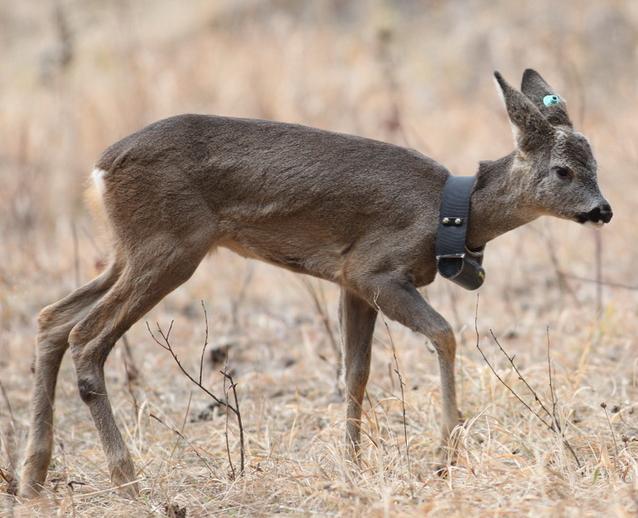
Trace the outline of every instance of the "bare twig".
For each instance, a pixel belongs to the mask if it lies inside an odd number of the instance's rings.
[[[547,337],[547,352],[548,372],[548,376],[550,389],[550,393],[552,401],[552,415],[554,424],[562,439],[563,443],[568,449],[575,460],[579,468],[582,466],[579,459],[571,445],[565,436],[565,429],[561,426],[557,410],[557,406],[558,400],[554,389],[550,350],[551,344],[548,325],[546,329]]]
[[[231,300],[231,314],[233,329],[237,329],[239,325],[239,308],[245,298],[247,291],[248,285],[249,285],[253,275],[254,269],[250,264],[244,276],[238,292],[236,297]]]
[[[532,395],[534,399],[547,416],[553,421],[552,414],[545,406],[535,390],[531,387],[525,378],[521,373],[516,365],[514,361],[514,356],[510,356],[505,350],[500,343],[498,339],[492,329],[490,329],[490,334],[493,340],[496,344],[501,352],[507,359],[510,364],[517,375],[519,380],[523,382],[523,383]],[[559,432],[561,427],[558,427]]]
[[[62,460],[63,474],[66,492],[70,501],[71,507],[71,512],[73,517],[77,516],[76,510],[76,506],[74,498],[74,485],[79,483],[70,479],[69,476],[68,465],[64,445],[61,441],[58,443],[61,452]]]
[[[315,310],[324,328],[330,344],[335,354],[336,360],[336,370],[335,368],[337,390],[341,395],[340,383],[343,366],[343,349],[341,345],[337,340],[334,334],[326,308],[325,294],[322,289],[318,295],[316,287],[307,279],[302,277],[301,282],[312,299]]]
[[[139,377],[139,371],[135,363],[131,347],[126,334],[124,334],[122,338],[123,346],[123,358],[125,370],[127,390],[132,400],[134,407],[135,415],[139,415],[139,404],[135,393],[134,386],[136,384]]]
[[[408,471],[408,473],[411,477],[411,463],[407,433],[406,414],[405,397],[404,390],[405,384],[403,380],[399,365],[396,349],[393,339],[386,321],[383,319],[390,341],[395,367],[394,371],[398,378],[401,395],[402,415],[402,420],[404,440]]]
[[[149,333],[155,342],[161,347],[169,352],[181,371],[189,380],[218,404],[223,406],[234,413],[236,417],[239,429],[240,439],[240,475],[244,472],[245,462],[245,449],[244,432],[236,388],[236,384],[231,374],[225,370],[220,372],[224,378],[224,385],[225,401],[219,398],[203,385],[202,381],[203,377],[203,360],[208,343],[209,329],[207,313],[204,302],[201,300],[205,323],[205,335],[204,342],[200,356],[200,360],[198,378],[193,377],[183,366],[174,350],[170,341],[170,335],[175,321],[171,321],[168,329],[165,333],[157,322],[157,332],[161,338],[161,340],[153,333],[147,321],[146,325]],[[235,469],[231,457],[228,442],[228,435],[226,431],[226,437],[229,461],[233,478],[235,477]],[[228,402],[228,395],[226,387],[226,379],[230,384],[229,388],[233,393],[235,407]],[[177,430],[173,430],[177,433],[186,440],[182,433]],[[228,411],[226,417],[226,422],[228,419]],[[155,420],[160,420],[156,416]]]
[[[166,423],[159,417],[153,413],[150,413],[149,416],[164,426],[176,435],[187,443],[195,454],[202,462],[206,467],[212,476],[214,477],[215,473],[205,458],[200,454],[198,450],[188,438],[179,430],[171,426]]]
[[[548,374],[550,393],[552,404],[552,415],[555,416],[557,415],[557,401],[553,385],[552,367],[551,362],[550,349],[551,345],[550,340],[549,327],[548,325],[546,329],[547,343],[547,354]],[[555,418],[555,423],[558,427],[559,425]]]
[[[553,387],[553,381],[551,375],[551,360],[549,354],[549,334],[548,337],[548,362],[550,377],[550,389],[552,400],[552,412],[549,411],[539,397],[537,392],[532,388],[516,366],[514,362],[514,357],[509,355],[501,345],[497,338],[490,328],[490,333],[494,341],[499,348],[501,352],[506,358],[517,375],[531,393],[535,400],[550,420],[549,422],[540,413],[535,410],[509,385],[503,380],[494,367],[489,361],[480,346],[480,337],[478,329],[478,312],[479,298],[477,295],[477,300],[475,312],[475,320],[476,346],[484,360],[492,372],[503,386],[532,414],[549,430],[558,435],[561,439],[563,444],[568,450],[573,457],[579,469],[582,467],[581,463],[573,448],[565,436],[565,433],[561,426],[556,409],[557,401]]]
[[[615,452],[614,461],[614,468],[618,471],[618,462],[619,452],[615,433],[607,410],[607,406],[606,402],[602,402],[600,405],[604,412],[611,434]]]
[[[244,432],[241,414],[236,389],[237,384],[234,380],[232,376],[229,372],[223,371],[225,372],[221,372],[225,379],[228,379],[230,385],[229,387],[232,391],[236,410],[237,410],[236,414],[240,437],[240,475],[243,474],[245,467],[245,447]]]
[[[374,419],[375,433],[378,435],[380,428],[380,426],[377,414],[375,410],[375,406],[372,401],[367,390],[365,392],[365,397],[369,403],[370,412],[366,412],[362,410],[368,421],[371,422],[370,414],[371,412]],[[366,435],[374,445],[377,449],[379,445],[376,440],[372,436],[372,432],[368,433],[361,428],[362,433]]]
[[[207,346],[208,345],[209,329],[207,314],[206,308],[203,300],[200,300],[203,312],[205,323],[205,335],[204,342],[202,347],[200,359],[199,376],[199,384],[201,385],[202,381],[204,357]]]
[[[479,297],[477,294],[477,300],[475,316],[476,347],[486,363],[492,372],[501,384],[508,389],[517,400],[530,412],[550,430],[555,431],[552,423],[547,421],[532,408],[503,380],[494,367],[489,361],[480,346],[480,337],[478,329],[478,309]]]
[[[228,429],[229,414],[226,411],[225,420],[225,441],[227,456],[230,468],[231,474],[231,479],[234,480],[236,479],[236,474],[234,466],[230,449]],[[224,374],[223,381],[223,393],[224,391],[226,405],[228,405],[228,394],[226,386],[227,377],[225,375],[227,367],[227,361],[223,373]]]
[[[329,317],[326,310],[326,306],[325,295],[322,289],[317,290],[309,279],[302,278],[301,281],[311,298],[317,314],[319,317],[328,337],[330,344],[336,355],[338,360],[340,360],[341,353],[341,349],[333,332]]]
[[[407,433],[407,429],[406,410],[404,389],[405,385],[402,375],[400,371],[396,349],[389,326],[382,314],[380,315],[386,329],[389,339],[392,351],[395,366],[394,371],[398,378],[401,395],[402,415],[402,422],[407,464],[408,472],[411,476],[411,462],[409,450],[409,445]],[[375,295],[374,302],[378,312],[382,312],[381,311],[377,303],[377,297]]]
[[[188,419],[188,414],[189,416],[192,400],[192,392],[189,392],[189,396],[187,404],[182,421],[180,431],[183,435]],[[179,436],[177,441],[176,441],[174,446],[168,459],[172,459],[173,456],[178,444]]]
[[[578,300],[574,291],[569,284],[566,279],[568,276],[562,270],[551,233],[549,231],[546,233],[540,232],[541,236],[545,241],[549,256],[550,261],[555,272],[560,293],[565,292],[578,304]]]
[[[156,323],[158,333],[163,341],[159,340],[152,331],[148,322],[146,322],[147,330],[154,341],[161,347],[169,352],[175,361],[182,373],[195,385],[217,403],[229,409],[237,416],[237,410],[230,405],[228,405],[214,394],[196,379],[185,369],[174,351],[171,343],[170,342],[170,335],[174,322],[172,320],[166,333],[160,327],[159,323]]]
[[[607,281],[600,279],[592,279],[568,273],[563,273],[564,276],[578,281],[596,284],[600,284],[604,286],[632,291],[638,291],[638,285],[631,285],[617,282],[613,281]]]

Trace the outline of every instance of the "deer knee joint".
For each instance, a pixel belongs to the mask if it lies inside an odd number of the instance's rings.
[[[82,400],[85,404],[88,404],[95,400],[99,396],[101,395],[100,385],[95,379],[90,377],[80,376],[77,381],[80,396]]]
[[[73,320],[74,315],[60,306],[60,302],[44,307],[40,312],[37,319],[38,329],[39,336],[43,336],[64,334],[64,341],[66,342],[66,333],[68,333],[68,323]]]
[[[68,330],[60,320],[52,306],[49,306],[40,312],[38,319],[37,350],[37,355],[51,356],[50,355],[56,356],[65,351],[67,346]]]
[[[51,325],[54,316],[55,310],[54,312],[53,306],[48,306],[43,308],[38,315],[37,320],[38,328],[40,331],[44,330]]]
[[[52,305],[42,309],[38,315],[37,322],[39,343],[45,342],[49,335],[54,334],[54,330],[58,320],[54,306]]]
[[[85,334],[83,325],[85,321],[81,321],[72,328],[69,334],[68,340],[72,351],[82,344],[88,342],[88,338]]]
[[[456,340],[451,326],[443,319],[430,331],[429,336],[438,354],[448,357],[454,357],[456,346]]]

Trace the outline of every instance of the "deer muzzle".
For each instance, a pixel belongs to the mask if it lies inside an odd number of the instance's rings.
[[[604,202],[588,212],[579,213],[577,217],[578,222],[583,223],[592,223],[596,225],[600,226],[604,224],[609,223],[613,216],[613,212],[609,203]]]

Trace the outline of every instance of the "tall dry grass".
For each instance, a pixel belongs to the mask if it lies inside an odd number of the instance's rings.
[[[567,222],[540,220],[490,243],[478,322],[482,348],[506,382],[524,395],[524,388],[487,336],[492,328],[532,386],[548,399],[546,327],[550,327],[557,411],[583,467],[579,470],[560,439],[537,422],[496,379],[475,348],[474,321],[475,296],[438,280],[423,292],[453,323],[459,340],[459,396],[468,424],[458,435],[460,459],[446,480],[432,474],[440,398],[435,357],[419,337],[394,323],[389,327],[405,387],[405,424],[410,460],[406,456],[402,402],[389,333],[381,323],[376,330],[372,375],[365,408],[366,432],[362,469],[353,469],[341,454],[344,406],[334,384],[336,356],[324,320],[303,282],[292,274],[222,252],[206,260],[190,282],[173,293],[147,316],[149,323],[176,321],[171,339],[184,365],[196,370],[204,331],[199,302],[204,299],[209,312],[211,347],[229,346],[229,365],[238,386],[247,444],[246,473],[232,480],[226,456],[225,416],[183,379],[169,355],[151,340],[142,321],[127,334],[139,377],[127,383],[124,349],[118,346],[106,366],[114,409],[138,467],[143,491],[137,502],[126,501],[110,490],[106,466],[90,417],[77,395],[72,364],[65,359],[58,388],[56,445],[44,503],[16,503],[0,479],[0,513],[87,516],[186,513],[190,516],[284,514],[357,515],[435,515],[627,516],[637,513],[637,289],[597,285],[570,277],[596,278],[594,232]],[[390,2],[198,1],[84,2],[61,0],[55,5],[0,1],[0,90],[0,380],[7,396],[0,399],[0,469],[10,473],[26,432],[36,312],[97,273],[109,253],[82,204],[82,194],[92,163],[106,145],[156,118],[189,111],[285,120],[388,140],[418,148],[461,174],[473,174],[478,160],[500,157],[512,149],[510,130],[490,77],[496,67],[514,83],[525,67],[536,67],[566,96],[576,125],[591,139],[599,162],[600,183],[616,212],[612,224],[602,233],[602,279],[635,286],[638,166],[636,89],[638,4],[629,0],[601,2],[413,1]],[[313,281],[325,294],[326,314],[335,333],[336,287]],[[205,381],[219,393],[223,383],[217,367],[208,366]],[[237,455],[237,430],[231,419],[228,432],[232,453]]]

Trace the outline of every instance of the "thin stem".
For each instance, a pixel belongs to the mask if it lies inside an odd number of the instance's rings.
[[[480,346],[480,336],[478,328],[478,313],[480,296],[477,294],[475,309],[475,313],[474,326],[476,338],[476,347],[487,365],[500,383],[508,389],[515,397],[522,404],[546,426],[550,430],[555,431],[550,423],[548,423],[535,411],[503,380],[489,361]]]
[[[407,432],[405,399],[404,388],[405,384],[402,377],[400,369],[395,345],[388,325],[385,319],[383,317],[383,321],[390,340],[395,367],[394,371],[398,378],[401,395],[402,415],[402,419],[404,442],[406,453],[408,473],[411,475],[411,462],[409,450],[409,446]]]
[[[158,323],[156,323],[158,332],[164,341],[164,344],[156,337],[150,328],[150,325],[146,322],[147,329],[150,335],[156,343],[169,352],[177,364],[182,373],[201,390],[204,392],[216,402],[220,405],[225,406],[237,415],[237,410],[230,405],[228,405],[200,383],[184,368],[173,349],[169,340],[174,321],[171,321],[168,331],[164,333]]]
[[[229,415],[226,411],[225,420],[225,441],[227,456],[231,472],[231,476],[232,480],[236,480],[236,473],[231,454],[230,447],[228,429]],[[225,395],[225,402],[228,407],[228,392],[226,386],[227,378],[225,374],[226,370],[226,365],[224,371],[222,372],[223,376],[223,391]]]
[[[164,426],[176,435],[187,443],[191,448],[195,454],[204,464],[210,473],[214,478],[215,474],[211,467],[204,457],[200,454],[196,447],[186,437],[181,431],[169,425],[156,415],[150,412],[149,416]]]
[[[244,473],[245,465],[245,448],[244,431],[241,414],[239,410],[239,405],[237,393],[236,389],[237,383],[235,383],[231,374],[227,372],[222,372],[223,376],[229,380],[230,386],[229,388],[232,390],[235,403],[235,408],[237,409],[237,413],[236,413],[240,436],[240,474]]]
[[[550,391],[550,395],[552,403],[552,414],[554,417],[554,421],[556,425],[559,430],[561,429],[557,418],[557,401],[553,385],[552,367],[551,363],[550,348],[551,347],[549,331],[549,325],[546,329],[547,343],[547,356],[548,372],[548,376]]]
[[[490,330],[492,337],[502,353],[507,359],[519,378],[529,390],[551,420],[549,423],[514,391],[498,374],[480,347],[480,337],[478,329],[478,312],[479,298],[477,294],[477,300],[475,314],[475,320],[476,346],[487,365],[496,377],[515,397],[521,404],[550,430],[560,436],[563,444],[574,458],[579,469],[582,467],[579,459],[560,426],[556,410],[557,406],[557,401],[553,387],[553,382],[551,372],[551,359],[549,355],[549,334],[548,337],[548,359],[550,390],[552,397],[552,406],[553,414],[549,412],[538,396],[537,392],[531,387],[514,363],[513,357],[509,355],[501,345],[492,330]]]
[[[553,418],[552,414],[549,411],[545,406],[535,390],[531,387],[524,377],[520,372],[514,362],[514,358],[509,355],[504,349],[501,345],[498,339],[494,333],[492,329],[489,329],[491,336],[496,344],[499,348],[503,355],[505,356],[517,375],[520,381],[522,381],[546,415],[551,419]]]
[[[204,316],[205,324],[205,336],[200,358],[199,377],[199,384],[202,384],[203,366],[205,351],[208,345],[209,329],[207,314],[206,308],[203,300],[201,300],[201,304]]]
[[[600,405],[604,412],[609,426],[615,451],[614,464],[615,469],[618,470],[618,466],[617,461],[619,454],[618,447],[615,434],[607,409],[607,404],[604,402]]]

